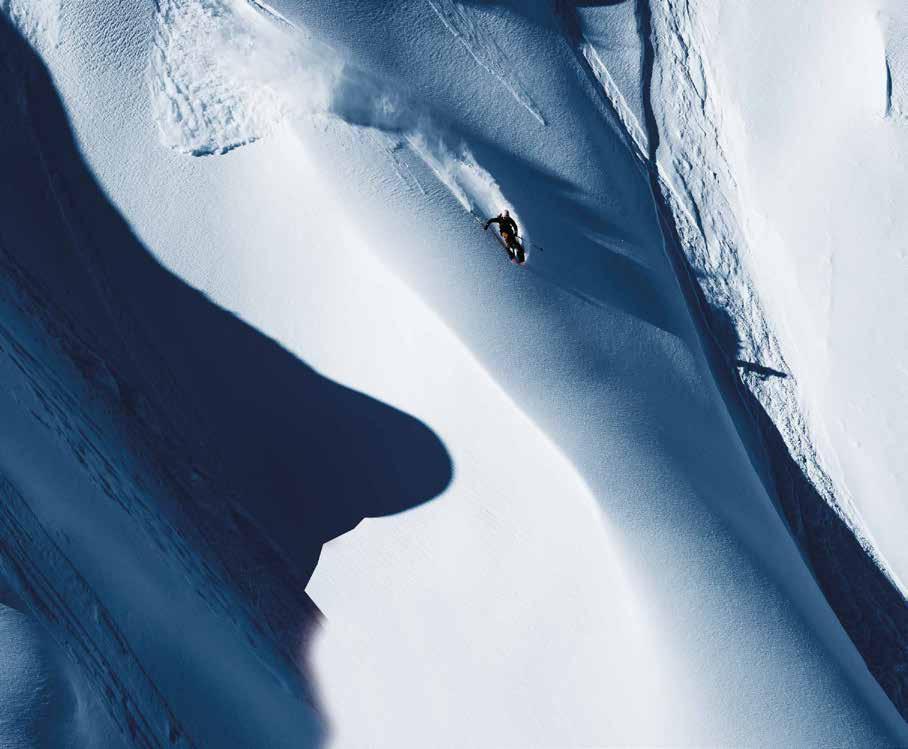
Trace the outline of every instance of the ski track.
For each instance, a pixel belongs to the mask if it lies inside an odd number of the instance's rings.
[[[513,207],[503,194],[497,182],[489,172],[480,166],[468,148],[462,144],[454,151],[449,148],[439,136],[427,135],[419,130],[406,136],[406,142],[414,153],[418,155],[435,176],[449,191],[467,212],[478,218],[495,215],[505,208],[510,211],[518,225],[522,225],[519,217]]]
[[[367,134],[370,141],[386,155],[400,183],[407,191],[419,192],[424,198],[428,193],[401,154],[404,146],[399,139],[394,138],[387,134],[368,129]]]
[[[394,169],[402,183],[426,196],[426,187],[399,153],[405,148],[421,160],[431,174],[467,212],[477,217],[497,214],[503,207],[516,214],[493,175],[480,165],[467,145],[438,124],[429,112],[397,91],[387,82],[375,80],[351,68],[344,70],[335,87],[327,114],[355,127],[362,127],[373,135],[372,142],[390,158]]]
[[[475,219],[483,223],[485,219],[507,209],[519,226],[523,225],[519,215],[511,203],[506,198],[494,177],[478,163],[470,150],[462,144],[454,150],[448,145],[444,136],[439,132],[427,135],[425,129],[417,129],[405,134],[402,139],[380,131],[369,131],[371,142],[387,156],[397,177],[404,188],[426,197],[428,193],[422,182],[402,154],[405,149],[419,158],[438,182]],[[530,244],[528,235],[524,233],[523,238],[526,244]]]
[[[580,52],[602,89],[603,93],[612,106],[620,122],[631,139],[635,153],[640,159],[645,159],[648,152],[648,143],[646,134],[639,121],[624,97],[597,51],[594,45],[581,36],[579,47]]]
[[[495,77],[517,102],[529,112],[541,125],[546,126],[546,121],[536,104],[519,81],[514,71],[515,66],[490,33],[484,30],[479,20],[480,12],[463,6],[451,0],[425,0],[448,31],[463,45],[479,66]]]

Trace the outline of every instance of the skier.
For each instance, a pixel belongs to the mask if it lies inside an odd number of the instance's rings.
[[[505,210],[496,217],[489,219],[484,226],[484,230],[488,229],[490,225],[494,223],[498,224],[501,237],[508,252],[510,259],[522,264],[526,258],[524,249],[520,243],[518,238],[519,234],[516,222],[511,218],[508,210]]]

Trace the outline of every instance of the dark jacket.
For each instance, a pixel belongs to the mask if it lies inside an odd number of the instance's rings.
[[[489,219],[486,223],[484,228],[487,229],[491,224],[496,223],[499,225],[499,232],[508,232],[511,236],[516,238],[518,235],[518,228],[515,221],[509,216],[507,217],[502,215]]]

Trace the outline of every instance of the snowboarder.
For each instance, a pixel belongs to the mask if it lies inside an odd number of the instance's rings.
[[[511,217],[508,210],[505,210],[496,217],[489,219],[484,226],[484,230],[488,229],[490,225],[494,223],[498,224],[501,237],[510,258],[515,261],[521,264],[525,262],[526,258],[525,251],[519,240],[519,234],[517,224]]]

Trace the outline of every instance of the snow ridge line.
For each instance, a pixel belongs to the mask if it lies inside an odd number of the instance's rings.
[[[708,116],[697,126],[707,129],[715,152],[710,154],[699,144],[686,143],[671,154],[672,161],[665,165],[648,145],[649,137],[629,107],[595,48],[581,36],[580,50],[643,161],[649,161],[657,171],[659,190],[671,210],[688,262],[695,271],[710,307],[726,316],[721,335],[736,338],[720,344],[734,343],[738,356],[734,364],[742,369],[741,377],[763,405],[769,405],[794,456],[827,501],[844,520],[884,571],[889,574],[866,535],[856,509],[846,496],[837,497],[833,483],[809,437],[807,422],[798,405],[796,382],[785,361],[779,342],[772,331],[752,283],[741,264],[738,247],[747,246],[737,225],[737,209],[726,196],[736,194],[737,187],[725,156],[718,131]],[[678,25],[684,15],[674,18],[672,9],[667,14],[680,47],[672,50],[676,70],[681,70],[687,85],[679,86],[687,113],[711,110],[703,59],[697,56],[696,76],[687,67],[693,54],[687,46]],[[715,187],[703,178],[698,165],[707,161],[717,170],[712,181],[725,184]],[[722,206],[719,211],[709,210],[705,220],[700,207]],[[696,102],[687,101],[691,87],[697,92]],[[696,158],[691,159],[684,147],[690,148]]]
[[[700,49],[694,12],[687,0],[638,0],[638,23],[644,50],[644,80],[649,92],[643,101],[649,140],[648,169],[669,255],[690,304],[698,310],[710,348],[726,361],[716,369],[720,385],[732,376],[733,388],[753,422],[768,463],[772,485],[768,486],[824,595],[871,672],[903,717],[908,718],[908,611],[905,594],[876,551],[855,510],[829,476],[810,437],[810,425],[798,406],[796,381],[788,374],[780,346],[770,327],[738,253],[747,243],[737,223],[736,187],[722,144],[719,120],[710,96],[710,73]],[[672,127],[663,111],[661,124],[654,109],[654,101],[671,103],[683,127]],[[668,163],[659,164],[660,153]]]
[[[482,31],[478,24],[470,16],[472,11],[459,6],[450,0],[425,0],[447,30],[462,44],[477,63],[500,82],[518,103],[526,109],[541,125],[546,126],[546,121],[533,100],[517,80],[513,72],[513,65],[501,48],[490,34]]]
[[[656,57],[663,61],[655,79],[664,94],[671,90],[675,96],[660,96],[658,100],[676,105],[675,116],[690,127],[676,129],[661,127],[663,149],[655,155],[669,204],[679,222],[683,248],[698,276],[709,305],[726,314],[735,336],[737,349],[737,363],[744,361],[742,379],[773,418],[798,464],[879,565],[889,574],[876,553],[857,510],[845,492],[837,491],[810,437],[808,421],[800,409],[796,383],[787,366],[779,342],[771,328],[749,275],[741,263],[741,249],[748,245],[738,223],[737,188],[724,148],[710,91],[709,71],[696,43],[694,17],[687,0],[655,0],[653,41]],[[767,378],[748,365],[754,365],[786,375]],[[696,227],[689,225],[692,216]]]
[[[0,473],[0,567],[6,580],[39,620],[48,624],[49,633],[91,684],[123,736],[142,749],[163,749],[168,746],[188,749],[196,745],[186,733],[116,626],[113,619],[86,582],[48,534],[27,503],[4,474]],[[127,683],[140,686],[142,693],[138,701],[127,687]],[[112,642],[113,648],[101,648],[97,642]],[[93,612],[93,616],[84,616],[76,612]],[[115,662],[109,656],[115,653]]]

